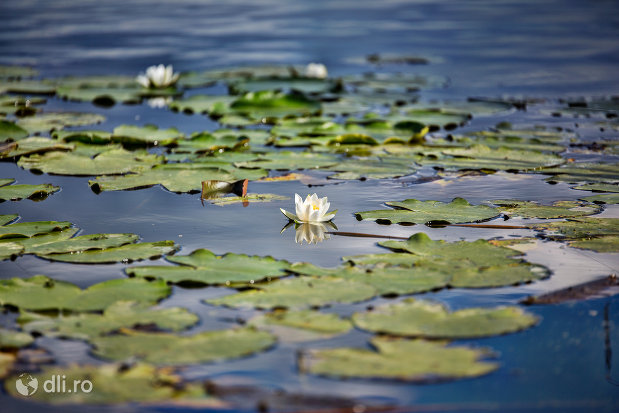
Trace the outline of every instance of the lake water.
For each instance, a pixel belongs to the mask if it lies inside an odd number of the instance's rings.
[[[103,74],[137,74],[153,63],[173,64],[176,70],[188,71],[244,65],[325,63],[331,77],[380,70],[397,70],[448,78],[447,86],[421,91],[420,101],[463,100],[472,97],[546,98],[552,108],[559,98],[619,96],[619,3],[615,1],[380,1],[183,1],[169,2],[133,1],[19,1],[0,3],[0,64],[32,65],[45,77]],[[482,378],[427,385],[358,380],[341,381],[297,374],[294,363],[295,352],[305,347],[363,346],[369,335],[358,330],[329,341],[279,347],[246,359],[190,367],[182,374],[188,379],[211,379],[228,384],[242,384],[297,392],[378,400],[402,406],[420,406],[420,411],[619,411],[619,389],[607,377],[619,382],[619,300],[611,297],[559,305],[528,308],[543,319],[537,327],[517,334],[460,342],[495,349],[502,368]],[[19,213],[22,221],[46,220],[71,221],[85,233],[134,232],[145,241],[175,240],[183,254],[205,247],[218,254],[232,252],[261,255],[328,266],[339,265],[341,256],[385,251],[371,238],[335,237],[313,246],[295,244],[293,228],[279,234],[286,222],[278,208],[292,209],[292,200],[221,207],[201,204],[198,194],[173,194],[159,187],[132,191],[92,193],[83,177],[35,175],[10,163],[0,163],[0,178],[16,178],[19,183],[54,183],[63,189],[38,204],[29,200],[0,203],[0,214]],[[359,181],[309,188],[300,182],[250,183],[250,191],[290,195],[317,192],[339,210],[336,221],[340,231],[406,236],[422,230],[432,238],[450,241],[535,234],[527,230],[385,226],[355,220],[352,212],[379,208],[384,201],[410,198],[447,201],[460,195],[475,204],[489,199],[516,198],[541,201],[574,200],[591,193],[573,190],[566,184],[549,185],[541,175],[499,174],[455,179],[448,185],[401,180]],[[524,297],[616,273],[619,268],[617,254],[600,254],[545,244],[527,255],[527,260],[548,266],[554,273],[551,279],[518,287],[477,290],[450,289],[424,295],[456,309],[474,305],[487,306],[515,304]],[[177,128],[184,133],[216,129],[218,124],[204,116],[189,116],[146,106],[117,105],[107,108],[50,98],[44,109],[102,113],[109,119],[99,127],[108,131],[123,123]],[[85,287],[104,280],[124,277],[122,264],[94,266],[48,262],[30,255],[0,263],[0,278],[21,277],[43,274]],[[236,317],[246,318],[255,313],[208,306],[200,300],[229,293],[225,288],[188,289],[174,286],[174,294],[160,305],[186,307],[202,319],[189,333],[234,326]],[[483,130],[503,120],[526,126],[540,123],[578,131],[584,139],[618,139],[619,133],[585,125],[579,130],[573,119],[548,117],[538,111],[513,111],[496,116],[476,118],[459,131]],[[100,363],[82,342],[39,338],[35,344],[48,349],[59,363]],[[372,53],[422,56],[431,60],[428,65],[372,66],[364,58]],[[39,411],[41,406],[12,398],[0,393],[0,411]],[[367,303],[331,306],[330,310],[345,315],[365,308]],[[17,315],[6,312],[0,315],[0,325],[11,326]],[[124,406],[125,411],[164,411],[156,407]],[[601,216],[619,218],[619,208],[609,205]],[[573,158],[600,161],[599,155],[574,153]],[[85,411],[80,406],[56,408],[60,411]],[[88,407],[94,411],[113,411],[106,407]],[[610,328],[605,329],[604,313],[608,314]],[[525,220],[513,219],[511,225],[522,225]],[[372,305],[388,301],[375,298]]]

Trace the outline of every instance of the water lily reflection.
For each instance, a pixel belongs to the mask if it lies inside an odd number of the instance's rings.
[[[326,223],[301,223],[303,224],[294,223],[295,233],[295,242],[302,245],[304,241],[308,244],[316,244],[330,238],[329,229],[338,229],[331,221]],[[282,233],[293,224],[293,222],[289,222],[282,230]]]

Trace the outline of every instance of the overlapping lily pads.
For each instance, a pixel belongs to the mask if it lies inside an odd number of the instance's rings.
[[[444,342],[377,337],[372,339],[371,343],[375,350],[369,350],[357,348],[340,348],[304,351],[299,361],[299,369],[303,372],[337,378],[352,378],[369,379],[373,378],[419,382],[432,382],[471,377],[476,377],[489,373],[498,368],[498,363],[481,360],[492,354],[488,349],[476,349],[464,346],[447,346]]]
[[[0,182],[0,200],[18,200],[26,198],[37,200],[42,200],[51,194],[60,190],[60,187],[54,186],[50,184],[30,185],[25,184],[17,185],[8,185],[15,181],[10,179],[11,182]]]
[[[556,218],[570,218],[595,214],[601,212],[601,207],[597,205],[588,204],[576,201],[556,201],[551,206],[541,205],[537,203],[529,201],[513,200],[493,200],[492,203],[499,206],[499,210],[503,213],[510,216],[519,216],[525,218],[541,218],[545,219]]]
[[[524,311],[518,307],[476,308],[467,308],[450,313],[442,303],[410,298],[397,303],[379,306],[371,311],[353,314],[352,320],[357,327],[377,333],[383,333],[400,336],[456,339],[463,338],[484,337],[516,332],[530,327],[537,323],[537,317]]]
[[[135,145],[160,145],[164,146],[172,143],[179,139],[181,139],[185,136],[175,128],[161,129],[154,125],[148,125],[141,127],[133,125],[121,125],[113,129],[112,140],[118,142]]]
[[[178,255],[166,258],[167,260],[182,266],[151,266],[131,267],[126,270],[127,274],[131,276],[146,278],[157,278],[176,283],[184,282],[212,284],[251,283],[265,279],[278,278],[286,275],[285,271],[290,265],[287,261],[277,260],[269,256],[263,257],[229,253],[219,257],[207,249],[199,249],[186,256]]]
[[[387,205],[398,209],[365,211],[355,213],[358,219],[363,220],[374,220],[380,223],[400,223],[423,224],[433,222],[458,223],[477,222],[488,220],[497,217],[501,213],[495,208],[483,205],[472,205],[462,198],[455,198],[449,203],[445,203],[438,201],[421,201],[414,199],[409,199],[399,202],[386,202]]]
[[[116,279],[96,284],[84,290],[73,284],[66,282],[53,280],[43,275],[38,275],[27,279],[13,278],[0,281],[0,304],[13,306],[25,310],[32,310],[36,311],[45,310],[95,311],[104,309],[117,301],[123,300],[150,303],[154,303],[170,294],[171,288],[163,281],[156,281],[150,282],[140,279]]]
[[[190,336],[181,336],[164,333],[144,333],[130,330],[121,335],[114,335],[97,337],[91,341],[95,348],[94,354],[105,359],[122,360],[136,357],[141,360],[159,365],[182,365],[211,362],[242,357],[267,349],[275,343],[275,338],[270,333],[250,328],[233,329],[203,332]]]

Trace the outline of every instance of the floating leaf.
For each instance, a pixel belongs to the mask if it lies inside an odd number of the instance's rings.
[[[45,173],[64,175],[72,175],[85,176],[115,174],[120,174],[145,168],[149,168],[161,162],[163,157],[142,151],[138,152],[133,152],[122,149],[110,149],[102,152],[93,158],[88,155],[76,153],[52,152],[41,155],[32,155],[28,157],[22,157],[18,162],[18,166],[28,169]]]
[[[72,253],[70,254],[80,253],[89,250],[101,250],[113,247],[119,247],[123,245],[133,243],[137,241],[140,237],[134,234],[122,233],[120,234],[95,234],[83,235],[68,239],[54,240],[50,242],[40,242],[33,244],[38,241],[32,237],[33,243],[27,248],[27,252],[41,256],[59,253]]]
[[[50,184],[32,185],[12,185],[0,184],[0,200],[13,200],[13,201],[27,198],[35,200],[40,200],[44,199],[51,194],[60,190],[60,187],[57,187]]]
[[[71,131],[61,130],[59,131],[55,131],[51,134],[53,138],[67,142],[73,142],[75,141],[84,143],[95,144],[106,144],[111,142],[111,138],[112,134],[110,132],[97,130],[87,130]]]
[[[180,100],[175,100],[169,104],[170,109],[191,114],[192,113],[199,113],[197,114],[220,112],[225,111],[228,106],[236,99],[236,97],[230,96],[197,95],[196,95]]]
[[[353,327],[350,321],[341,318],[335,314],[312,311],[285,311],[277,310],[272,312],[257,316],[248,321],[249,325],[261,329],[265,329],[276,335],[285,341],[293,342],[323,339],[346,333]]]
[[[37,75],[38,71],[30,67],[24,66],[4,65],[0,65],[0,79],[12,79],[10,80],[25,78],[33,77]]]
[[[281,151],[279,152],[271,152],[260,156],[254,161],[237,162],[235,165],[242,168],[259,168],[271,170],[284,170],[313,169],[322,168],[331,166],[339,162],[335,156],[327,154],[319,154],[308,152],[301,152]]]
[[[102,314],[95,314],[85,313],[57,316],[50,316],[27,312],[22,312],[17,320],[25,331],[39,333],[47,336],[88,340],[94,337],[101,336],[123,328],[129,328],[141,326],[154,326],[159,329],[178,331],[188,328],[198,322],[199,318],[194,314],[182,308],[177,307],[169,308],[152,308],[150,304],[126,301],[118,301],[107,307]]]
[[[7,141],[15,141],[26,138],[29,134],[28,131],[12,122],[4,120],[0,120],[0,141],[4,142]]]
[[[32,134],[43,132],[48,132],[62,129],[68,126],[78,126],[95,124],[100,123],[106,120],[104,116],[97,114],[87,113],[59,112],[57,113],[47,113],[21,119],[17,121],[18,125]]]
[[[267,91],[260,91],[247,93],[234,101],[229,105],[229,109],[233,111],[255,117],[279,117],[289,115],[306,115],[313,114],[319,111],[321,107],[320,102],[307,98],[304,94],[291,93],[287,94],[279,92]]]
[[[345,84],[353,86],[357,91],[377,93],[396,92],[413,92],[423,88],[434,87],[442,87],[446,82],[445,78],[425,76],[407,73],[369,73],[361,75],[353,75],[342,78]]]
[[[92,101],[94,104],[106,107],[112,106],[116,103],[136,104],[141,102],[142,98],[141,93],[141,88],[137,87],[131,88],[101,87],[58,87],[55,92],[60,98],[72,101]]]
[[[519,216],[525,218],[540,218],[544,219],[557,218],[570,218],[595,214],[601,212],[601,206],[586,204],[576,201],[556,201],[550,206],[540,205],[536,203],[528,201],[512,200],[491,200],[492,203],[499,206],[499,210],[505,214],[511,216]]]
[[[185,136],[175,128],[161,129],[154,125],[147,125],[142,127],[131,125],[121,125],[113,129],[112,141],[121,142],[125,144],[140,145],[157,145],[166,146]]]
[[[9,214],[5,215],[0,215],[0,226],[3,226],[13,221],[19,217],[19,215],[17,214]]]
[[[60,231],[71,226],[71,222],[63,221],[59,222],[55,221],[38,221],[34,222],[28,222],[5,225],[0,227],[0,239],[19,238],[28,238],[36,235],[45,234],[54,231]]]
[[[230,253],[220,256],[215,255],[211,251],[204,249],[199,249],[186,256],[178,255],[166,258],[167,260],[182,265],[177,267],[163,266],[151,266],[131,267],[126,269],[127,274],[131,276],[162,279],[168,282],[189,282],[211,284],[250,283],[264,279],[277,278],[286,275],[285,271],[290,265],[287,261],[277,260],[269,256],[263,257]]]
[[[544,168],[537,173],[550,174],[554,175],[546,180],[548,181],[555,182],[559,181],[572,183],[585,182],[619,183],[619,163],[592,163],[582,162],[580,163],[571,163],[555,168]]]
[[[45,310],[95,311],[104,309],[117,301],[136,301],[148,303],[154,303],[170,294],[171,288],[163,281],[156,281],[150,282],[140,279],[115,279],[96,284],[84,290],[71,283],[53,280],[43,275],[37,275],[27,279],[16,278],[0,280],[0,304],[14,306],[24,310],[32,310],[36,311]]]
[[[575,248],[591,250],[602,253],[615,253],[619,252],[619,235],[606,235],[604,236],[599,236],[594,238],[570,241],[568,245]]]
[[[386,210],[378,210],[359,212],[355,213],[358,219],[363,220],[374,220],[380,223],[404,223],[423,224],[431,222],[461,223],[485,221],[498,216],[499,210],[483,205],[476,206],[469,204],[464,198],[455,198],[449,203],[445,203],[438,201],[421,201],[414,199],[409,199],[399,202],[386,202],[386,205],[400,209]]]
[[[10,242],[2,242],[0,245],[0,261],[7,259],[12,259],[17,256],[22,254],[24,251],[24,247],[18,243]],[[13,240],[15,239],[10,239]]]
[[[270,91],[297,91],[308,94],[317,94],[337,91],[339,87],[337,82],[325,79],[298,77],[262,77],[256,78],[239,80],[228,83],[231,94],[241,94],[249,92]]]
[[[28,333],[6,329],[4,328],[0,328],[0,349],[14,349],[24,347],[30,345],[35,339]]]
[[[565,221],[544,223],[530,224],[529,228],[548,231],[558,232],[570,238],[586,238],[598,235],[619,235],[619,218],[578,218]]]
[[[601,204],[619,204],[619,193],[613,193],[611,194],[602,194],[591,196],[580,198],[583,200],[590,202]]]
[[[377,351],[355,348],[341,348],[304,351],[299,361],[299,369],[303,372],[324,376],[343,378],[375,378],[421,382],[431,382],[470,377],[477,377],[488,373],[498,368],[498,364],[479,360],[491,353],[486,349],[475,349],[463,346],[447,347],[445,342],[426,341],[420,339],[412,340],[378,337],[371,339],[371,343]]]
[[[582,190],[592,191],[597,192],[606,192],[619,193],[619,185],[615,184],[593,183],[585,184],[573,187],[573,189]]]
[[[246,170],[231,168],[225,170],[211,167],[207,164],[195,164],[170,164],[162,165],[133,174],[117,177],[98,177],[94,180],[89,181],[89,185],[95,192],[131,189],[147,187],[160,184],[172,192],[199,192],[202,187],[202,181],[211,180],[233,182],[242,179],[258,179],[268,174],[263,170]]]
[[[124,335],[117,335],[98,337],[91,341],[95,348],[94,354],[105,359],[124,360],[131,358],[136,358],[159,365],[183,365],[204,363],[247,356],[266,349],[275,343],[275,339],[271,334],[250,328],[233,329],[203,332],[190,336],[181,336],[163,333],[143,333],[135,331],[126,331]]]
[[[342,179],[346,180],[353,179],[376,179],[393,178],[413,174],[416,170],[411,159],[398,159],[394,158],[388,159],[366,158],[351,158],[327,168],[338,172],[337,173],[329,175],[328,179]]]
[[[121,262],[125,263],[148,259],[153,259],[173,253],[180,248],[175,245],[173,241],[159,241],[157,242],[147,242],[135,244],[129,244],[117,247],[113,247],[97,250],[88,250],[77,253],[70,253],[49,254],[41,257],[54,261],[95,264]]]
[[[53,95],[55,92],[55,86],[44,80],[26,80],[17,82],[11,81],[7,82],[5,81],[0,81],[0,93],[13,93],[43,95]]]
[[[282,308],[292,308],[317,307],[335,303],[351,303],[366,300],[376,295],[376,289],[366,284],[335,277],[296,277],[277,281],[271,284],[261,285],[259,289],[246,291],[214,299],[206,300],[207,304],[220,305],[231,307],[252,307],[265,309]]]
[[[239,131],[233,132],[231,130],[231,133],[227,135],[217,135],[207,132],[200,132],[192,134],[190,138],[177,141],[176,146],[173,150],[176,153],[186,152],[199,153],[210,153],[222,150],[234,150],[243,148],[248,146],[250,139],[244,136]]]
[[[37,153],[40,153],[52,151],[70,151],[74,149],[73,145],[64,144],[48,138],[40,137],[30,137],[7,145],[3,147],[0,147],[0,158],[10,158]]]
[[[27,238],[4,238],[0,239],[0,247],[4,248],[7,243],[12,243],[20,245],[23,249],[23,253],[27,254],[46,244],[53,243],[69,239],[80,230],[77,228],[67,228],[60,230],[56,230]]]
[[[525,312],[518,307],[476,308],[470,308],[449,312],[445,306],[437,302],[409,298],[397,303],[379,306],[370,311],[361,313],[355,313],[352,318],[355,325],[359,328],[373,332],[401,336],[456,339],[461,338],[485,337],[515,332],[528,328],[536,324],[538,320],[535,316]]]

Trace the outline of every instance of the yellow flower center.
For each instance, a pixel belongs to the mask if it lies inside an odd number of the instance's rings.
[[[319,210],[319,206],[318,206],[314,204],[312,206],[313,210]]]

